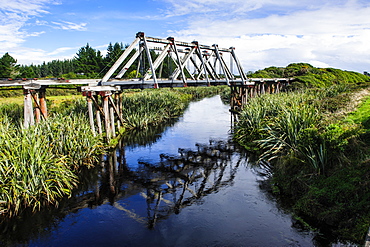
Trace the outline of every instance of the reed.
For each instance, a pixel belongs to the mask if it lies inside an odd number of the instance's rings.
[[[50,119],[28,129],[23,129],[13,125],[7,117],[3,117],[0,126],[0,212],[9,216],[16,216],[23,208],[31,208],[35,211],[46,205],[57,204],[60,198],[71,195],[73,189],[77,184],[77,174],[79,169],[84,165],[90,165],[96,154],[102,147],[99,138],[92,136],[91,131],[88,126],[81,117],[75,116],[65,117],[55,116]]]
[[[303,89],[294,92],[269,95],[263,95],[259,97],[251,99],[241,112],[239,117],[239,121],[234,132],[235,139],[243,145],[247,147],[254,145],[261,151],[260,160],[284,162],[288,159],[300,165],[304,173],[325,174],[325,171],[330,165],[343,163],[346,159],[345,148],[348,144],[350,139],[355,138],[361,131],[358,125],[349,123],[339,123],[339,118],[329,117],[332,111],[331,107],[323,107],[323,102],[333,102],[340,101],[343,106],[349,97],[348,95],[349,87],[346,85],[335,85],[327,88],[315,89]]]
[[[129,129],[144,129],[151,125],[155,126],[155,125],[173,118],[179,117],[190,101],[191,97],[189,94],[179,94],[174,91],[166,90],[157,91],[149,90],[121,96],[124,107],[122,116],[125,122],[125,127]]]
[[[293,160],[300,161],[304,160],[307,164],[312,166],[309,170],[319,174],[325,165],[321,163],[318,165],[320,161],[327,162],[325,146],[322,138],[313,140],[308,134],[310,129],[320,128],[321,115],[317,110],[312,102],[314,101],[315,95],[304,90],[299,92],[283,93],[276,95],[265,95],[250,100],[249,104],[242,110],[239,117],[239,121],[235,130],[235,136],[236,140],[245,146],[256,145],[260,152],[260,160],[265,160],[270,162],[276,159],[279,159],[284,156],[293,158]],[[319,153],[317,148],[321,148]]]

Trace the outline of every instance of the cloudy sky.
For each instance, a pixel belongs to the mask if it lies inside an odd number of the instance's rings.
[[[217,44],[226,48],[234,46],[245,71],[253,71],[271,66],[284,66],[296,62],[306,62],[318,67],[331,67],[361,72],[370,70],[370,0],[134,0],[8,0],[0,0],[0,56],[7,52],[18,60],[20,64],[37,64],[55,59],[72,58],[80,48],[88,43],[94,48],[104,51],[109,43],[121,42],[127,45],[133,41],[137,32],[142,31],[149,37],[165,38],[172,36],[179,41],[189,42],[196,40],[205,45]]]

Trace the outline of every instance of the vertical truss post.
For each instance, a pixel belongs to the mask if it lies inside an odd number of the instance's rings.
[[[168,44],[161,53],[156,59],[153,63],[153,67],[155,71],[159,66],[160,65],[162,65],[164,60],[168,53],[168,50],[170,46],[170,44]],[[149,79],[150,75],[146,75],[144,79],[145,80]],[[160,78],[161,76],[162,70],[161,72],[160,70]]]
[[[214,51],[211,51],[213,52],[209,54],[207,50],[204,50],[203,53],[205,54],[203,54],[205,58],[205,63],[206,69],[207,69],[209,74],[213,80],[215,80],[220,79],[217,74],[217,72],[213,66],[212,67],[211,60],[210,62],[212,56],[214,55]]]
[[[226,70],[225,65],[224,65],[219,52],[218,49],[218,45],[215,44],[213,45],[216,56],[216,58],[217,58],[222,69],[224,73],[225,78],[227,82],[227,85],[230,86],[230,83],[229,76]]]
[[[242,80],[242,83],[245,84],[248,79],[247,78],[245,74],[237,57],[236,58],[235,49],[234,47],[230,47],[231,53],[232,56],[235,62],[237,67]]]
[[[174,50],[177,60],[178,65],[178,69],[180,69],[181,75],[181,76],[183,83],[184,87],[187,87],[187,84],[185,74],[183,70],[183,66],[179,55],[175,41],[173,37],[169,37],[168,39],[171,43],[172,49]]]
[[[204,61],[203,57],[201,53],[200,46],[199,48],[199,43],[196,41],[191,42],[196,46],[196,51],[197,51],[196,53],[198,56],[201,62],[201,68],[203,68],[205,77],[207,82],[207,85],[210,86],[210,82],[208,76],[206,65]],[[200,71],[199,72],[200,74]]]
[[[149,65],[150,63],[150,68],[152,72],[152,76],[154,83],[154,88],[159,88],[156,76],[156,73],[154,68],[153,63],[149,49],[147,43],[144,33],[140,33],[142,34],[140,36],[144,44],[144,48],[147,54]]]

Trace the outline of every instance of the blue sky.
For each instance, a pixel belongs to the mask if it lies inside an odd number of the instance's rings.
[[[173,36],[176,40],[188,42],[196,40],[205,45],[217,44],[226,48],[234,46],[245,71],[253,71],[271,66],[285,66],[294,62],[307,62],[318,67],[332,67],[361,72],[370,70],[370,0],[199,0],[137,0],[133,1],[121,0],[0,0],[0,55],[8,52],[22,64],[37,64],[55,59],[72,58],[80,48],[88,43],[94,48],[100,50],[104,53],[109,43],[121,42],[127,44],[132,42],[137,32],[142,31],[148,36],[162,38]]]

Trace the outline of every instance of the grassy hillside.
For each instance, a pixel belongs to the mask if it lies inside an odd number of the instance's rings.
[[[370,77],[356,72],[348,71],[344,71],[339,69],[329,68],[316,68],[309,64],[305,63],[293,63],[284,68],[285,67],[269,67],[262,70],[259,70],[247,76],[254,78],[287,78],[292,77],[296,78],[296,82],[304,85],[310,87],[324,87],[336,84],[353,84],[362,82],[366,82],[370,81]]]

